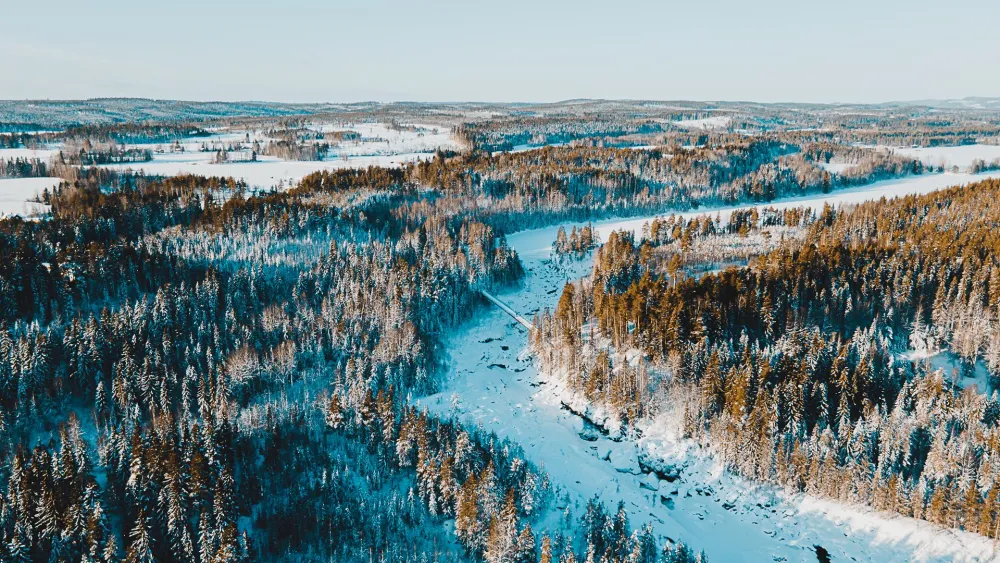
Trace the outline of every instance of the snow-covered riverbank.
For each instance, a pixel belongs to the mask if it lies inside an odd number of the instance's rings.
[[[977,535],[937,527],[927,523],[801,495],[788,495],[771,487],[755,485],[727,473],[694,444],[677,439],[666,425],[650,424],[639,442],[616,442],[597,434],[584,432],[583,420],[562,407],[563,395],[556,382],[537,372],[527,349],[526,329],[497,307],[489,309],[461,327],[446,341],[451,358],[450,378],[441,393],[418,400],[420,405],[440,414],[450,414],[521,443],[528,457],[547,471],[577,513],[595,495],[612,508],[623,501],[634,527],[649,523],[658,534],[683,541],[707,553],[711,561],[816,561],[817,545],[826,550],[833,561],[987,561],[998,557],[994,542]],[[548,259],[558,226],[512,234],[507,241],[519,252],[527,273],[523,286],[496,295],[519,314],[530,319],[537,310],[555,306],[565,282],[590,273],[590,259],[561,266]],[[940,174],[910,177],[820,196],[784,200],[767,205],[777,208],[834,205],[923,193],[984,178],[991,175]],[[678,467],[681,476],[671,482],[643,473],[638,466],[639,455]],[[629,229],[638,232],[651,217],[619,221],[611,220],[594,223],[604,241],[613,230]],[[683,215],[719,212],[725,219],[735,207],[704,209]]]

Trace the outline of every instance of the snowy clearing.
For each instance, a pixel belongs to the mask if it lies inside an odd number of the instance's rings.
[[[986,364],[980,359],[976,361],[969,374],[963,373],[961,359],[953,354],[948,350],[918,350],[910,349],[899,356],[905,360],[919,363],[924,361],[929,362],[931,369],[936,371],[940,370],[946,380],[963,389],[969,388],[988,395],[994,391],[991,385]]]
[[[60,178],[43,177],[41,178],[28,178],[0,179],[0,216],[9,215],[19,215],[27,217],[47,212],[49,206],[30,201],[47,188],[51,190],[61,182]]]
[[[706,118],[682,120],[672,122],[675,126],[687,129],[700,129],[705,130],[724,129],[730,125],[732,118],[728,116],[714,116]]]
[[[974,160],[979,159],[989,163],[1000,157],[1000,146],[976,144],[974,145],[931,147],[921,148],[897,147],[884,147],[899,155],[919,159],[926,166],[942,166],[947,169],[956,166],[961,170],[967,170]]]
[[[319,161],[288,161],[270,157],[259,156],[257,162],[231,162],[216,164],[211,161],[216,153],[206,152],[156,154],[151,162],[124,164],[114,164],[102,166],[110,169],[143,171],[148,175],[174,176],[186,174],[227,177],[245,180],[251,187],[268,188],[282,184],[286,187],[290,187],[306,176],[317,171],[347,168],[365,168],[369,166],[384,166],[393,167],[423,159],[431,158],[432,154],[407,154],[388,156],[361,156],[342,159]]]
[[[324,161],[293,161],[259,155],[256,162],[234,160],[218,164],[212,163],[216,155],[215,146],[220,148],[230,144],[259,142],[262,147],[272,140],[259,131],[241,130],[218,132],[208,137],[193,137],[180,142],[183,152],[171,152],[170,144],[129,144],[126,148],[142,148],[154,151],[153,160],[148,162],[102,165],[107,168],[121,170],[141,170],[150,175],[174,176],[184,174],[230,177],[246,181],[251,187],[264,188],[279,186],[289,187],[308,175],[317,171],[375,166],[395,167],[423,159],[430,159],[437,149],[456,149],[458,145],[449,128],[421,125],[405,125],[396,129],[380,123],[364,124],[324,124],[313,129],[329,133],[335,131],[353,131],[359,135],[358,139],[342,141],[332,146]],[[203,145],[209,147],[208,151],[201,151]]]
[[[176,143],[131,143],[121,145],[128,149],[147,149],[153,152],[153,161],[145,162],[100,165],[107,169],[143,171],[148,175],[173,176],[188,174],[227,177],[244,180],[254,188],[290,187],[306,176],[317,171],[375,166],[397,167],[418,160],[431,158],[437,149],[458,149],[458,144],[449,128],[429,125],[402,125],[397,129],[381,123],[364,123],[360,124],[324,124],[313,129],[322,132],[353,131],[360,138],[342,141],[332,147],[323,161],[293,161],[259,155],[257,162],[239,161],[235,155],[230,162],[215,164],[216,147],[222,148],[227,145],[257,141],[263,146],[272,140],[259,131],[246,129],[217,131],[207,137],[188,137]],[[59,153],[59,147],[47,149],[0,149],[0,160],[26,159],[35,158],[47,162]],[[7,211],[21,213],[19,205],[16,211]],[[204,145],[211,150],[202,151]]]
[[[791,495],[774,487],[752,483],[724,471],[708,453],[689,441],[679,439],[666,420],[645,423],[641,440],[617,442],[585,428],[584,420],[564,407],[569,398],[557,379],[538,373],[527,349],[527,330],[499,308],[492,307],[464,325],[445,341],[450,352],[451,378],[440,393],[420,399],[417,403],[435,413],[455,416],[520,443],[530,460],[545,468],[561,491],[557,509],[568,506],[579,516],[586,501],[596,495],[611,508],[623,501],[633,526],[650,524],[659,535],[684,541],[696,549],[705,550],[711,561],[817,561],[817,545],[827,551],[833,561],[984,561],[998,558],[995,542],[978,535],[940,527],[921,521],[803,495]],[[507,240],[520,254],[527,274],[521,287],[496,294],[517,313],[529,319],[544,307],[554,308],[564,283],[590,273],[590,259],[560,265],[549,259],[558,226],[511,234]],[[849,203],[921,193],[984,178],[989,175],[937,174],[881,182],[862,188],[825,195],[789,199],[767,204],[777,208]],[[595,222],[602,241],[613,231],[626,229],[638,232],[653,217]],[[677,468],[679,477],[663,480],[642,470],[640,458]],[[717,211],[724,217],[737,207],[687,212],[685,216]]]
[[[401,129],[394,129],[382,123],[372,123],[370,124],[352,124],[342,127],[331,125],[324,126],[323,131],[353,131],[361,135],[360,141],[344,141],[339,146],[330,148],[330,158],[338,158],[344,155],[354,156],[394,155],[420,153],[432,153],[438,149],[458,149],[459,145],[448,128],[438,126],[414,124],[405,126]]]
[[[850,163],[817,163],[819,167],[833,174],[839,174],[857,165],[856,164]]]
[[[31,159],[37,159],[47,163],[52,156],[56,155],[60,151],[52,149],[38,149],[16,148],[2,148],[0,151],[0,160]]]

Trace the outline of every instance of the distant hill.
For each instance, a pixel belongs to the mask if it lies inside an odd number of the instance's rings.
[[[940,109],[948,109],[959,110],[964,109],[987,110],[1000,110],[1000,97],[967,97],[959,99],[935,99],[894,102],[891,105],[924,106]]]
[[[97,124],[131,122],[189,120],[201,121],[230,117],[272,117],[276,116],[309,114],[341,107],[328,104],[286,104],[267,102],[203,102],[160,100],[132,98],[105,98],[82,100],[0,100],[0,123],[9,129],[18,124],[57,129],[80,124]]]
[[[717,114],[749,113],[775,115],[791,112],[797,115],[802,111],[829,112],[840,115],[845,112],[913,108],[919,113],[929,108],[939,111],[969,111],[1000,112],[1000,98],[968,97],[963,99],[901,101],[871,104],[762,103],[747,101],[671,101],[578,99],[546,103],[444,102],[439,103],[421,102],[286,103],[259,101],[185,101],[138,98],[99,98],[83,100],[0,100],[0,132],[26,132],[42,130],[61,130],[73,125],[150,122],[187,121],[205,122],[233,118],[259,118],[329,114],[358,119],[413,119],[416,115],[435,122],[444,121],[461,122],[499,115],[516,116],[578,116],[591,114],[657,117],[662,114],[687,114],[693,118]]]

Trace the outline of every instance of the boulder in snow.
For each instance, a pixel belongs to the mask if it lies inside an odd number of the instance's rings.
[[[635,475],[642,474],[638,465],[636,452],[634,446],[625,446],[612,449],[609,460],[616,471],[623,473],[629,473]]]
[[[640,482],[640,487],[651,491],[655,491],[659,490],[660,486],[660,480],[653,473],[648,473]]]

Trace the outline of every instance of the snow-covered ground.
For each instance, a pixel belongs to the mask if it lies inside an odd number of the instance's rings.
[[[917,148],[901,147],[884,147],[899,155],[919,159],[924,165],[933,166],[942,166],[948,169],[956,165],[960,170],[967,170],[974,160],[979,159],[989,163],[996,159],[1000,158],[1000,146],[976,144],[972,145]]]
[[[990,382],[987,366],[981,359],[976,361],[970,377],[963,373],[961,359],[957,357],[948,350],[917,350],[911,349],[900,355],[903,359],[917,363],[928,362],[932,370],[942,370],[945,379],[951,381],[960,388],[971,388],[981,393],[989,395],[994,391]]]
[[[62,181],[58,178],[44,177],[42,178],[28,178],[0,179],[0,217],[7,215],[20,215],[26,217],[46,212],[49,206],[30,201],[40,194],[45,188],[52,189]]]
[[[584,429],[584,421],[561,406],[566,396],[557,379],[538,373],[527,349],[527,330],[499,308],[492,307],[458,329],[448,340],[451,377],[440,393],[419,399],[418,404],[438,414],[454,415],[521,443],[528,457],[548,472],[577,515],[586,501],[596,495],[612,509],[622,501],[634,526],[650,524],[659,535],[687,542],[716,562],[747,561],[817,561],[816,545],[828,551],[832,561],[988,561],[999,557],[994,542],[977,535],[938,527],[924,522],[803,495],[790,495],[769,486],[752,484],[723,470],[709,454],[688,441],[680,440],[664,420],[646,424],[641,440],[616,442]],[[507,241],[519,252],[527,273],[522,287],[497,293],[497,297],[526,318],[545,307],[554,308],[564,284],[590,272],[589,259],[560,266],[549,259],[558,226],[512,234]],[[824,203],[844,204],[933,190],[985,177],[962,174],[942,174],[911,177],[827,195],[791,199],[770,204],[778,208],[806,205],[820,209]],[[681,477],[671,482],[643,473],[637,464],[640,456],[679,468]],[[595,224],[603,241],[614,230],[628,229],[638,232],[651,217],[621,221],[611,220]],[[725,219],[735,207],[689,213],[720,212]]]
[[[848,163],[818,163],[819,167],[833,174],[839,174],[857,165],[856,164]]]
[[[331,147],[325,161],[288,161],[273,157],[258,156],[258,162],[239,162],[213,163],[215,151],[201,152],[201,145],[216,146],[257,141],[264,147],[271,140],[258,132],[240,130],[219,132],[207,137],[191,138],[181,143],[185,152],[169,152],[170,144],[126,145],[130,148],[146,148],[154,151],[153,161],[141,163],[104,165],[117,170],[142,170],[151,175],[174,176],[184,174],[230,177],[245,180],[251,187],[264,188],[293,185],[305,176],[318,171],[346,168],[365,168],[369,166],[393,167],[423,159],[431,159],[436,149],[456,149],[458,145],[449,128],[415,124],[412,131],[405,127],[398,130],[381,123],[360,124],[325,124],[315,128],[326,132],[339,131],[354,131],[360,135],[360,139],[343,141]]]
[[[361,138],[343,141],[330,149],[324,161],[290,161],[259,155],[256,162],[238,161],[236,153],[232,153],[232,162],[212,163],[217,154],[213,148],[257,141],[264,146],[271,140],[258,131],[244,130],[214,130],[210,136],[188,138],[179,143],[183,152],[172,152],[174,147],[169,143],[125,144],[126,148],[153,150],[153,159],[148,162],[102,165],[108,169],[144,171],[147,175],[172,176],[186,174],[227,177],[245,180],[253,188],[291,187],[304,177],[316,171],[375,166],[395,167],[419,160],[432,158],[437,149],[457,149],[458,144],[449,128],[430,125],[405,125],[397,129],[381,123],[362,123],[358,124],[320,124],[315,129],[325,131],[355,131]],[[45,206],[27,202],[46,188],[51,188],[60,182],[55,178],[0,180],[0,214],[29,214],[45,210]],[[0,149],[0,159],[36,158],[47,161],[59,152],[59,145],[44,149]],[[214,150],[201,152],[202,145]]]
[[[0,160],[31,159],[38,159],[47,163],[52,156],[59,152],[58,150],[50,149],[5,148],[0,148]]]
[[[339,158],[344,155],[353,156],[369,156],[432,153],[437,149],[459,149],[458,144],[449,128],[431,125],[412,124],[415,131],[408,130],[406,126],[399,130],[391,128],[381,123],[368,123],[366,124],[352,124],[345,126],[328,125],[323,127],[323,131],[343,131],[350,130],[362,135],[359,141],[344,141],[339,146],[331,148],[329,158]]]
[[[259,156],[257,162],[229,162],[217,164],[211,163],[216,153],[209,152],[157,153],[151,162],[106,165],[103,167],[121,170],[142,170],[149,175],[173,176],[187,174],[228,177],[245,180],[251,187],[268,188],[276,186],[280,183],[287,187],[292,186],[305,176],[318,171],[345,168],[365,168],[369,166],[399,166],[406,163],[431,158],[431,154],[417,153],[376,156],[360,156],[320,161],[287,161],[272,157]]]

